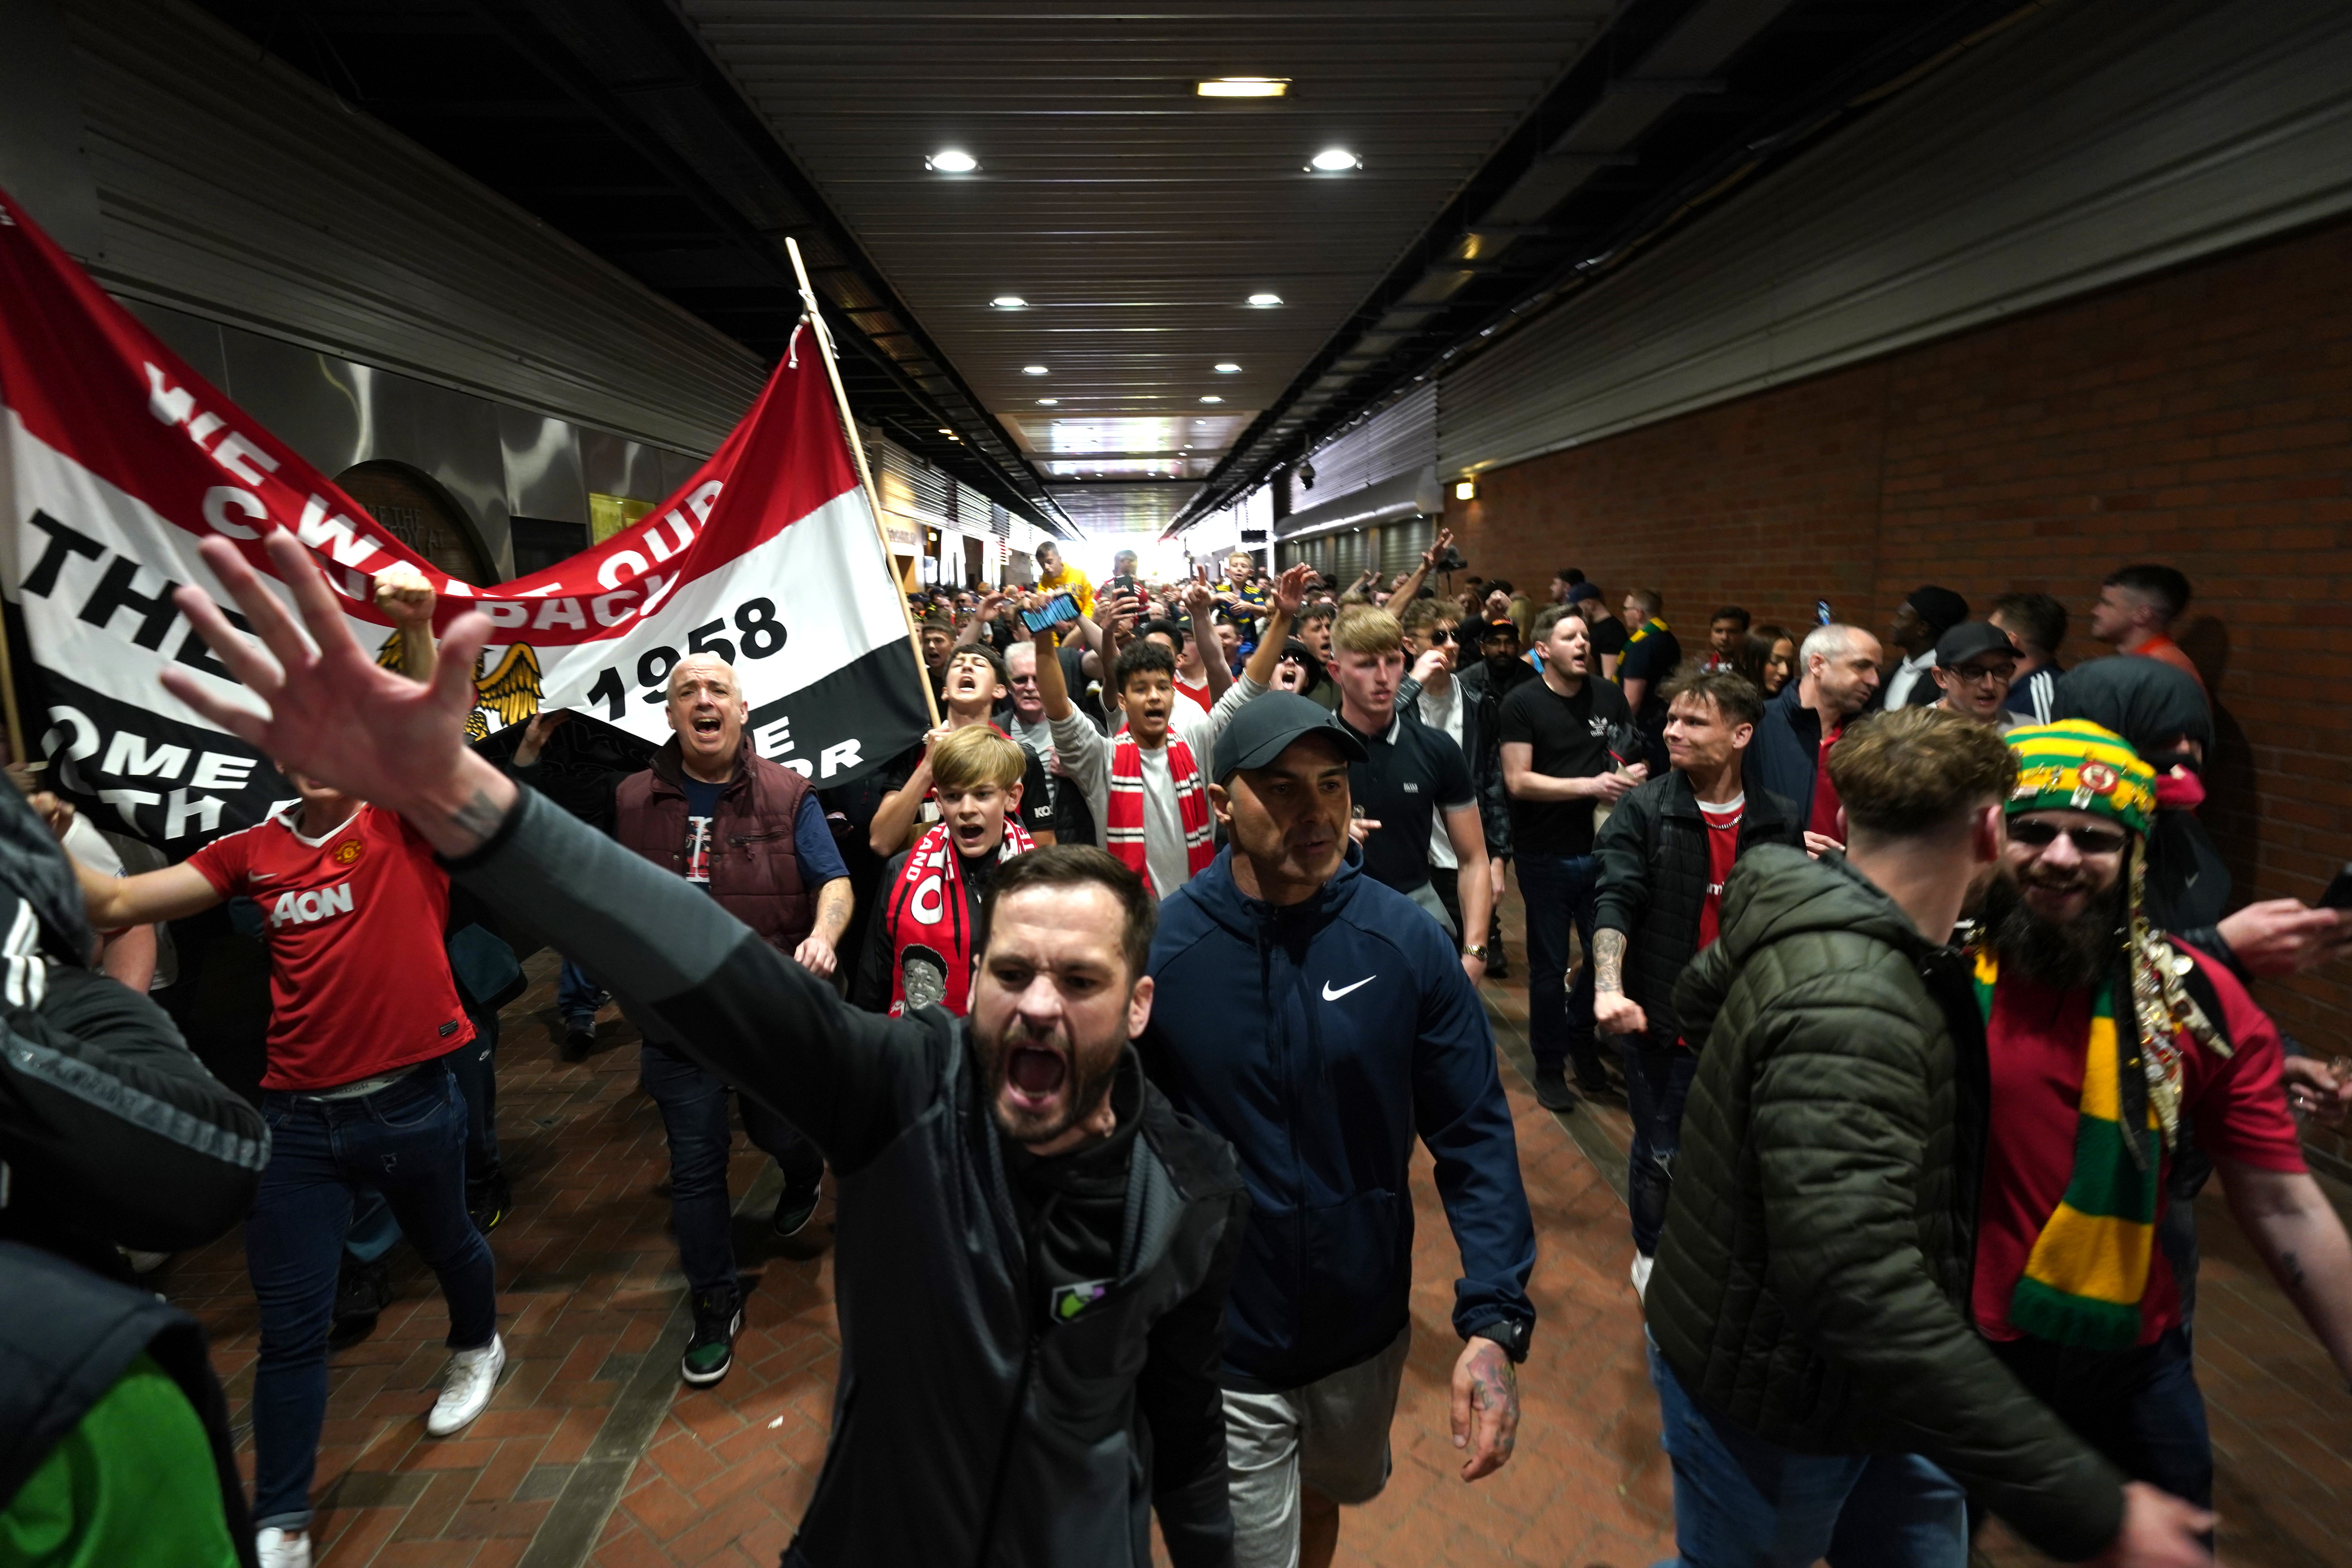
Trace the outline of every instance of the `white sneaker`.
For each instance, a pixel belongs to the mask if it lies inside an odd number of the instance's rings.
[[[1637,1299],[1645,1302],[1647,1287],[1655,1260],[1652,1256],[1637,1253],[1631,1267],[1631,1279],[1637,1294]]]
[[[309,1538],[304,1531],[289,1531],[278,1527],[268,1527],[259,1531],[257,1537],[257,1554],[260,1568],[310,1568],[312,1561]]]
[[[479,1415],[488,1403],[506,1359],[502,1339],[496,1335],[487,1347],[454,1352],[444,1376],[443,1389],[427,1418],[428,1436],[446,1436],[465,1427]]]

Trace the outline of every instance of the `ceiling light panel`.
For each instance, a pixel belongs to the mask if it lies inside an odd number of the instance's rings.
[[[953,148],[939,150],[925,160],[925,167],[934,172],[951,174],[966,174],[975,172],[980,168],[977,160],[967,152]]]
[[[1245,99],[1281,98],[1286,96],[1291,83],[1290,79],[1264,77],[1225,77],[1201,80],[1196,85],[1196,95],[1208,98]]]
[[[808,0],[673,0],[685,16],[979,405],[1007,431],[1052,420],[1128,416],[1219,425],[1187,458],[1213,458],[1238,432],[1222,427],[1286,386],[1595,35],[1611,0],[1481,0],[1476,27],[1451,26],[1447,7],[1354,7],[1338,34],[1329,6],[1259,7],[1243,43],[1204,46],[1190,7],[1115,14],[1090,7],[930,7],[877,48],[877,9]],[[1199,84],[1220,78],[1287,76],[1318,62],[1275,100],[1203,98]],[[1398,82],[1430,79],[1449,86],[1415,99],[1409,130],[1395,119]],[[1364,170],[1300,174],[1315,153],[1337,147],[1362,159]],[[940,152],[964,153],[974,165],[961,174],[936,162]]]
[[[1358,154],[1343,148],[1332,147],[1318,152],[1310,161],[1310,166],[1317,171],[1327,173],[1338,173],[1361,168],[1361,161]]]

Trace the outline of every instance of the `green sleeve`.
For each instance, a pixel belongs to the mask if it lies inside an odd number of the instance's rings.
[[[143,1352],[62,1440],[0,1514],[0,1568],[236,1568],[237,1555],[230,1541],[213,1452],[204,1426],[176,1383]]]

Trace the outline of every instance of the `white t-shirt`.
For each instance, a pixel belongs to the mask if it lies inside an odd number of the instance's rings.
[[[1885,679],[1883,707],[1887,712],[1897,711],[1909,705],[1913,692],[1920,681],[1927,680],[1927,691],[1922,702],[1930,703],[1940,699],[1940,691],[1927,673],[1935,666],[1935,650],[1931,648],[1920,655],[1902,660]]]
[[[1460,747],[1463,742],[1463,695],[1457,677],[1445,682],[1443,697],[1424,685],[1418,700],[1419,716],[1425,724],[1447,734]],[[1458,869],[1458,860],[1447,830],[1444,809],[1433,813],[1429,853],[1429,863],[1435,868]]]
[[[1170,773],[1165,749],[1139,749],[1144,800],[1146,862],[1158,895],[1164,898],[1189,880],[1191,873],[1177,793]],[[1107,827],[1113,739],[1097,731],[1085,714],[1073,710],[1068,717],[1051,722],[1052,736],[1060,769],[1084,794],[1097,827]],[[1213,710],[1180,735],[1192,752],[1203,785],[1213,777],[1214,740],[1242,703],[1262,694],[1268,689],[1244,678],[1236,680]],[[1181,706],[1198,707],[1180,698]]]

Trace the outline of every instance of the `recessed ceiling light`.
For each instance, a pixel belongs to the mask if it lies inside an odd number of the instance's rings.
[[[1248,295],[1247,302],[1250,306],[1264,308],[1280,306],[1285,302],[1278,294],[1267,290]]]
[[[1213,369],[1217,374],[1238,374],[1242,368],[1237,363],[1224,362],[1214,365]]]
[[[1041,376],[1049,374],[1048,367],[1041,364],[1031,364],[1023,367],[1023,374],[1033,376]]]
[[[1004,294],[993,298],[991,301],[992,306],[1001,309],[1014,310],[1025,308],[1028,303],[1024,298],[1014,294]]]
[[[1291,79],[1259,77],[1225,77],[1202,80],[1197,83],[1196,91],[1199,96],[1230,98],[1276,98],[1286,96]]]
[[[1316,154],[1311,161],[1311,167],[1320,172],[1344,172],[1360,167],[1362,162],[1355,153],[1341,148],[1335,147],[1327,149]]]
[[[951,436],[956,433],[950,427],[938,427],[938,433],[943,436]]]
[[[1221,396],[1213,395],[1204,395],[1199,400],[1204,404],[1221,404],[1223,400]]]
[[[968,153],[956,149],[944,149],[925,159],[925,166],[935,172],[960,174],[974,172],[979,166],[975,158]]]
[[[1048,406],[1057,405],[1059,400],[1051,396],[1036,399],[1037,405]]]

